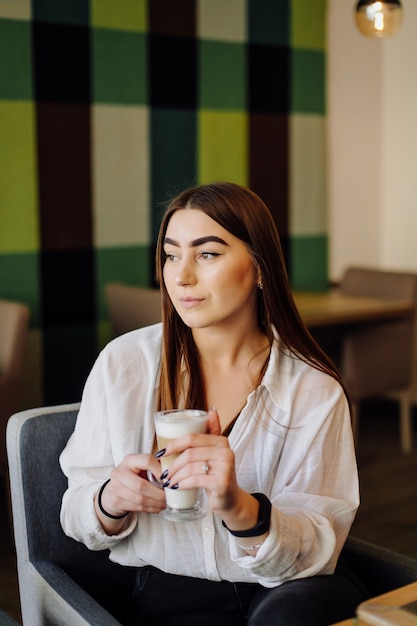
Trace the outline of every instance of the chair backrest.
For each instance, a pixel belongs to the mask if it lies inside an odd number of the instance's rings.
[[[406,319],[383,321],[346,332],[344,337],[341,363],[341,367],[345,381],[353,399],[357,401],[363,398],[407,387],[411,384],[414,369],[417,320],[416,314],[417,290],[417,274],[358,267],[347,268],[340,286],[341,291],[348,295],[404,300],[414,303],[415,312]]]
[[[27,306],[18,302],[0,300],[0,468],[4,468],[6,464],[5,433],[7,419],[14,413],[20,409],[19,402],[19,394],[23,371],[27,334],[30,312]]]
[[[116,283],[111,283],[106,286],[106,298],[110,319],[112,336],[115,337],[135,329],[150,325],[161,321],[161,299],[159,289],[146,288],[130,286]]]
[[[22,412],[11,416],[7,426],[7,446],[15,539],[22,610],[24,615],[26,594],[27,577],[24,569],[29,565],[47,561],[56,563],[86,591],[111,613],[123,615],[124,608],[127,604],[133,582],[129,568],[123,568],[111,562],[108,557],[108,551],[94,552],[63,534],[59,519],[62,496],[68,483],[59,465],[59,456],[73,430],[78,412],[78,404]]]
[[[400,272],[361,267],[351,267],[346,270],[340,285],[340,290],[347,295],[353,295],[380,298],[398,299],[410,301],[416,301],[417,297],[417,275],[412,273]]]
[[[3,300],[0,300],[0,375],[12,379],[20,378],[21,373],[28,325],[30,313],[28,307],[22,303]]]

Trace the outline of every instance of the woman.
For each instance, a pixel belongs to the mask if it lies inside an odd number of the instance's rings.
[[[171,202],[162,221],[156,252],[157,277],[161,287],[163,322],[119,337],[102,351],[86,383],[76,429],[61,457],[62,470],[68,477],[68,489],[63,498],[61,520],[65,532],[94,550],[110,548],[113,561],[137,568],[137,583],[132,603],[136,624],[181,625],[247,625],[324,626],[352,615],[362,596],[336,563],[358,507],[358,482],[348,403],[337,372],[306,330],[292,299],[278,234],[268,209],[256,193],[232,183],[215,183],[184,191]],[[209,511],[203,520],[178,523],[162,519],[158,514],[165,506],[164,492],[146,479],[146,471],[160,477],[159,457],[181,452],[161,479],[167,489],[205,488]],[[156,453],[153,419],[154,410],[180,407],[209,408],[209,433],[182,437]]]

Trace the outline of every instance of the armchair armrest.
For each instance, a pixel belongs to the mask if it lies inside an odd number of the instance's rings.
[[[372,596],[376,596],[401,586],[417,581],[417,560],[357,538],[349,535],[342,551],[343,558],[349,566],[364,583]]]
[[[121,623],[98,603],[61,568],[57,563],[49,561],[36,561],[32,564],[40,578],[39,583],[42,587],[43,601],[43,618],[46,623],[52,623],[58,626],[79,625],[88,626],[121,626]]]
[[[7,614],[1,609],[0,610],[0,626],[19,626],[19,623],[12,618],[12,617]]]

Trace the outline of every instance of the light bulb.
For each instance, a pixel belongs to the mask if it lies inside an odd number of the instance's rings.
[[[358,28],[361,33],[368,37],[380,38],[389,36],[395,34],[399,29],[402,23],[403,17],[403,10],[400,0],[387,0],[383,1],[363,0],[359,0],[356,6],[355,17]]]

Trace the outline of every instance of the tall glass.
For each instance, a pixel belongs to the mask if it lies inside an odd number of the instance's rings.
[[[171,441],[189,434],[207,432],[208,413],[202,410],[194,409],[170,409],[155,413],[155,425],[158,449],[166,448]],[[204,502],[204,490],[199,489],[174,490],[167,486],[165,490],[167,507],[161,511],[160,516],[173,521],[194,520],[201,518],[206,514]],[[164,456],[160,459],[162,471],[167,470],[179,454],[173,454],[168,456]]]

